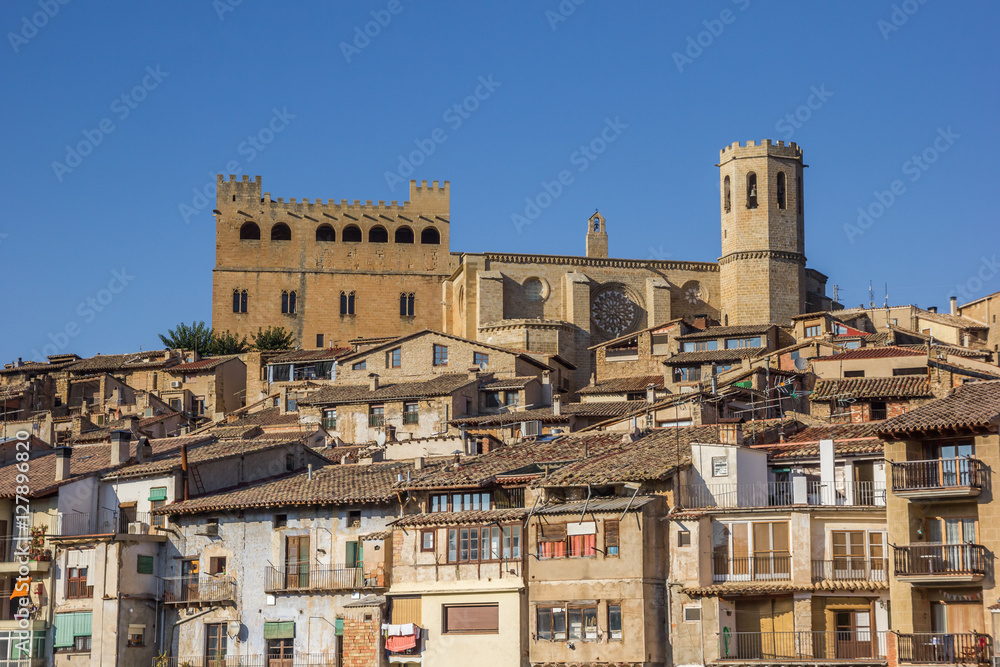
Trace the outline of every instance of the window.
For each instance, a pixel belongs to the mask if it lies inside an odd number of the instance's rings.
[[[403,408],[403,424],[419,424],[419,406],[417,402],[405,402]]]
[[[54,621],[55,631],[53,645],[55,649],[70,652],[86,652],[91,650],[92,618],[92,612],[65,613],[55,614]]]
[[[324,334],[320,333],[319,333],[317,334],[316,335],[316,348],[320,348],[324,347]]]
[[[414,317],[414,293],[402,293],[400,296],[400,317]]]
[[[182,400],[179,398],[170,398],[169,401],[170,408],[176,412],[182,412]]]
[[[340,292],[340,315],[355,315],[355,291],[349,292]]]
[[[421,244],[440,244],[440,235],[437,229],[433,228],[425,228],[421,233]]]
[[[297,412],[297,398],[288,396],[286,399],[286,412]]]
[[[67,598],[88,598],[93,597],[93,585],[87,586],[88,571],[88,567],[69,567],[67,570]]]
[[[337,412],[335,408],[330,409],[324,409],[323,414],[322,425],[325,430],[335,430],[337,427]]]
[[[800,171],[796,182],[797,188],[798,212],[799,214],[803,213],[803,198],[802,175]]]
[[[352,224],[345,227],[342,233],[342,238],[343,242],[349,242],[358,243],[362,242],[362,233],[359,227]]]
[[[442,632],[446,634],[476,634],[497,633],[499,629],[499,604],[484,604],[482,605],[443,605],[443,625]]]
[[[310,542],[308,535],[298,536],[293,536],[286,537],[285,544],[285,587],[290,589],[307,588],[309,584]]]
[[[724,456],[722,457],[712,457],[712,477],[724,477],[728,476],[728,458]]]
[[[566,615],[564,607],[537,607],[536,637],[538,640],[557,641],[563,641],[567,639],[566,630]]]
[[[385,425],[384,412],[384,406],[378,405],[380,406],[371,406],[369,413],[369,427],[382,427]]]
[[[127,636],[127,647],[141,647],[145,645],[145,625],[135,624],[129,624]]]
[[[786,178],[784,172],[778,172],[777,176],[776,191],[776,200],[778,209],[786,209]]]
[[[760,337],[751,337],[747,338],[739,338],[727,339],[725,347],[727,349],[732,349],[753,348],[762,346],[762,341]]]
[[[843,372],[843,378],[856,378],[865,377],[865,370],[849,370]]]
[[[281,312],[284,314],[296,314],[296,291],[287,292],[289,291],[282,291],[281,300]]]
[[[835,335],[847,335],[848,331],[847,327],[840,323],[834,323],[833,327]]]
[[[448,363],[448,350],[447,346],[437,344],[433,344],[433,366],[446,366]]]
[[[815,337],[821,335],[821,325],[818,324],[805,327],[805,337]]]
[[[233,313],[247,313],[248,295],[247,290],[240,290],[236,289],[233,293]]]
[[[355,363],[355,364],[352,365],[352,370],[366,370],[366,360]]]
[[[289,227],[284,223],[276,223],[271,230],[271,241],[291,241],[291,232]]]
[[[206,647],[205,656],[209,665],[226,657],[227,641],[226,624],[222,623],[210,623],[205,625]]]
[[[316,231],[316,241],[323,242],[334,242],[336,239],[336,234],[334,228],[328,224],[323,224],[318,227]]]
[[[347,524],[349,528],[360,528],[361,524],[362,514],[360,510],[348,510]]]
[[[860,349],[860,341],[855,340],[853,341],[848,341],[843,344],[846,349]]]
[[[386,352],[386,368],[401,368],[401,348],[398,347]]]
[[[435,539],[436,531],[432,529],[427,530],[421,530],[420,535],[420,552],[433,552],[435,548]]]
[[[449,498],[448,494],[433,494],[430,499],[431,501],[431,512],[445,512],[449,511]]]
[[[594,558],[597,552],[596,541],[596,523],[592,522],[566,524],[539,524],[538,531],[539,558],[545,559],[554,558],[575,557]]]
[[[274,522],[274,528],[282,528],[287,526],[287,514],[278,514],[274,516],[273,524]]]
[[[414,234],[412,229],[406,226],[402,226],[397,228],[394,235],[394,242],[398,244],[414,244]]]
[[[477,367],[481,367],[489,363],[489,355],[484,353],[474,352],[474,357],[473,364],[477,366]]]
[[[598,637],[597,618],[597,606],[579,606],[581,607],[567,606],[568,626],[568,635],[569,639],[583,640],[596,640]]]
[[[677,534],[678,536],[678,547],[684,547],[691,546],[691,534],[689,530],[680,529]]]
[[[749,209],[757,208],[758,203],[757,200],[757,178],[755,173],[751,172],[746,175],[746,190],[747,194],[746,203],[746,207]]]
[[[683,619],[685,623],[701,622],[701,605],[686,605],[683,609]]]
[[[447,558],[448,562],[480,562],[515,559],[520,558],[521,525],[501,526],[493,525],[491,526],[477,526],[448,529],[448,549]]]
[[[899,368],[893,369],[893,376],[925,375],[927,374],[927,367],[917,367],[915,368]]]
[[[623,637],[622,634],[621,611],[621,605],[608,603],[608,635],[609,641],[621,641]]]
[[[369,243],[388,243],[388,233],[386,229],[380,225],[376,225],[369,230]]]
[[[226,574],[227,569],[227,557],[211,557],[209,560],[209,573],[215,575],[222,575]]]
[[[619,520],[615,519],[606,519],[604,522],[604,551],[606,557],[617,557],[619,554]]]
[[[684,342],[682,346],[682,352],[708,351],[713,351],[718,350],[718,340],[706,340],[704,341],[696,341]]]
[[[150,555],[138,555],[136,563],[136,572],[140,574],[145,574],[152,575],[155,571],[155,557]]]
[[[292,472],[295,468],[295,457],[293,453],[288,453],[285,457],[285,467],[287,472]]]
[[[250,222],[245,222],[240,229],[240,240],[260,240],[260,230],[257,224]]]
[[[675,382],[693,382],[701,380],[701,366],[694,366],[692,367],[675,367],[673,373],[673,378]]]
[[[727,213],[731,211],[731,188],[730,177],[727,175],[724,179],[723,185],[723,189],[724,211]]]

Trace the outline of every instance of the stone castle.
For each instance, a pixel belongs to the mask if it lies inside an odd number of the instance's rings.
[[[344,345],[351,339],[399,336],[428,328],[556,359],[573,375],[577,387],[587,384],[594,366],[590,346],[681,317],[703,316],[726,326],[766,323],[788,324],[799,313],[830,309],[825,275],[804,266],[803,154],[800,146],[767,140],[730,145],[720,151],[721,257],[717,263],[609,258],[607,221],[596,211],[587,221],[585,255],[559,255],[452,252],[449,242],[450,214],[449,182],[411,182],[409,201],[287,200],[262,192],[261,177],[218,177],[216,262],[213,285],[213,328],[243,335],[277,324],[292,331],[302,348]]]

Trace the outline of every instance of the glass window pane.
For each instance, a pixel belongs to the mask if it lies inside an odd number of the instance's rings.
[[[553,640],[566,639],[566,617],[564,608],[553,608]]]
[[[538,610],[537,625],[537,635],[539,639],[543,639],[550,640],[552,637],[552,617],[551,610],[547,608],[541,608]]]
[[[500,528],[495,526],[491,530],[491,559],[500,559]]]
[[[475,561],[479,560],[479,528],[474,528],[470,530],[470,560]]]
[[[590,640],[596,640],[598,635],[597,618],[597,610],[595,606],[584,610],[584,638]]]
[[[608,605],[608,620],[609,632],[611,639],[622,639],[621,613],[621,605]]]
[[[568,611],[568,630],[570,639],[582,639],[583,626],[582,623],[582,609],[578,608],[570,608]]]
[[[448,562],[454,562],[457,560],[457,530],[451,528],[448,532]]]
[[[459,561],[468,561],[469,545],[469,529],[460,529]]]

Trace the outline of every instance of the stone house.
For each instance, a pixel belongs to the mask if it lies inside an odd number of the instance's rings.
[[[703,330],[685,334],[677,337],[679,350],[663,362],[671,370],[667,379],[669,391],[678,392],[699,384],[706,386],[713,377],[761,357],[793,342],[789,334],[774,324],[761,324],[724,327],[707,327]]]
[[[200,421],[217,421],[244,405],[246,386],[247,368],[237,355],[209,357],[176,365],[168,368],[169,384],[159,389],[159,397],[177,411],[188,414],[192,419]]]
[[[894,417],[934,398],[928,377],[908,376],[837,379],[818,379],[809,397],[812,404],[811,415],[834,422],[849,422],[854,423],[883,420]]]

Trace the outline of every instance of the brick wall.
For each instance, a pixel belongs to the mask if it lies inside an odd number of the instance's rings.
[[[382,664],[381,653],[381,614],[377,608],[365,608],[363,613],[353,613],[344,618],[344,634],[341,639],[343,643],[343,667],[378,667]]]

